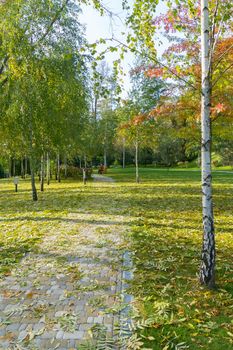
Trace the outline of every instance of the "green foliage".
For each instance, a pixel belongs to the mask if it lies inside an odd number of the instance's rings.
[[[23,1],[6,2],[0,15],[2,28],[8,28],[1,31],[0,62],[4,63],[1,76],[4,82],[0,97],[1,115],[0,141],[4,156],[24,157],[39,158],[44,151],[52,153],[63,152],[72,156],[77,148],[82,146],[82,136],[88,115],[88,77],[86,64],[87,60],[80,52],[80,48],[85,44],[83,30],[78,20],[80,9],[74,1],[56,1],[42,2],[34,0],[29,2]],[[5,11],[8,15],[4,16]]]
[[[67,178],[80,179],[84,178],[83,177],[83,170],[84,169],[69,165],[66,168],[63,164],[60,168],[61,176],[64,180],[66,174]],[[92,170],[91,168],[87,168],[86,171],[86,177],[90,179],[92,174]]]

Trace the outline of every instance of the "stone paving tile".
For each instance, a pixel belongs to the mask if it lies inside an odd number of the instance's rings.
[[[10,275],[0,281],[0,350],[5,349],[13,350],[18,349],[39,350],[54,349],[77,349],[79,344],[89,337],[89,329],[96,325],[104,325],[108,334],[113,337],[114,322],[118,322],[118,316],[111,313],[111,309],[119,304],[122,272],[122,252],[120,248],[122,241],[121,233],[127,228],[123,225],[109,224],[112,218],[107,216],[103,217],[103,222],[95,222],[95,217],[89,214],[82,214],[72,213],[69,218],[77,219],[78,225],[74,220],[70,223],[61,223],[61,231],[51,232],[49,236],[44,239],[37,254],[30,254],[26,256]],[[72,227],[77,229],[78,234],[72,235],[66,234]],[[94,222],[87,224],[80,224],[82,218]],[[99,232],[99,228],[104,229],[104,242]],[[118,216],[117,221],[124,223],[124,217]]]

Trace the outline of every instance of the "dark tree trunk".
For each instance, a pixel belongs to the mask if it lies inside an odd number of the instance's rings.
[[[25,159],[21,158],[21,177],[22,179],[25,178],[24,164],[24,160]]]
[[[125,139],[123,139],[123,143],[122,156],[122,167],[124,170],[125,166]]]
[[[35,163],[33,157],[31,157],[30,165],[31,171],[31,183],[32,193],[32,197],[33,201],[37,201],[38,199],[37,192],[35,184]]]
[[[25,157],[25,161],[24,172],[24,177],[26,178],[28,171],[28,162],[27,157]]]
[[[12,160],[10,157],[9,162],[9,177],[13,176],[12,175]]]
[[[15,159],[13,159],[13,160],[13,174],[14,178],[16,174]]]
[[[46,173],[47,181],[47,185],[51,184],[50,183],[50,175],[51,177],[50,172],[50,165],[49,152],[47,152],[47,168]]]
[[[58,152],[57,159],[57,179],[59,183],[61,182],[60,169],[60,155]]]
[[[65,155],[64,160],[64,169],[65,175],[65,179],[67,179],[67,159]]]

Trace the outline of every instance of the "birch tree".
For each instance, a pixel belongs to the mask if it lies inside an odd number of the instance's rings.
[[[219,54],[219,49],[221,42],[232,36],[232,22],[233,3],[217,0],[201,0],[201,4],[195,1],[173,0],[164,1],[168,7],[167,13],[156,17],[157,1],[142,0],[135,0],[127,23],[131,30],[128,35],[127,42],[122,43],[119,39],[114,40],[125,48],[132,50],[143,57],[147,57],[154,62],[154,75],[172,79],[176,84],[175,93],[191,89],[196,93],[201,93],[201,127],[202,137],[201,141],[202,157],[202,197],[203,219],[203,242],[200,272],[200,283],[210,288],[215,287],[215,247],[214,224],[212,196],[211,151],[211,102],[213,89],[222,77],[227,74],[233,66],[232,62],[222,66],[225,59],[231,54],[233,47],[232,43]],[[157,30],[164,30],[171,40],[171,49],[166,51],[161,60],[157,56],[154,38]],[[201,86],[190,68],[190,63],[196,73],[199,69],[201,81]],[[178,39],[174,36],[179,33]],[[177,44],[173,43],[177,40]]]
[[[86,66],[85,58],[79,53],[80,46],[85,42],[78,19],[73,17],[74,12],[78,16],[80,10],[72,3],[68,8],[68,2],[56,2],[52,7],[47,2],[43,3],[33,1],[28,4],[24,1],[5,4],[4,11],[9,10],[9,15],[4,17],[0,25],[3,30],[0,35],[0,61],[3,83],[0,93],[1,119],[1,126],[5,140],[20,140],[17,146],[22,148],[23,155],[27,154],[30,160],[32,195],[33,200],[37,200],[37,195],[35,183],[35,174],[38,169],[37,165],[42,154],[50,151],[54,153],[59,149],[63,150],[70,144],[77,145],[85,119],[85,114],[87,109]],[[43,159],[41,173],[41,189],[44,189],[44,161]],[[34,11],[37,5],[41,7],[41,11]],[[4,55],[11,58],[4,61]],[[15,43],[13,34],[18,38]],[[14,17],[18,10],[20,15]],[[4,26],[9,29],[4,31]]]
[[[202,80],[201,103],[201,121],[202,139],[201,146],[202,192],[203,225],[203,244],[200,274],[200,279],[201,283],[212,288],[215,284],[215,247],[214,222],[213,212],[212,193],[211,153],[211,121],[210,117],[211,95],[211,91],[210,72],[211,68],[210,51],[210,41],[209,10],[209,0],[201,0],[201,62]]]

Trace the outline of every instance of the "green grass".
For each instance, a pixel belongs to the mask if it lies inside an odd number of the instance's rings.
[[[127,190],[127,194],[131,195],[132,203],[129,207],[138,219],[132,230],[131,248],[134,253],[135,276],[131,288],[132,292],[136,297],[135,305],[141,318],[150,325],[138,333],[147,348],[158,349],[229,349],[233,349],[233,269],[232,265],[233,231],[232,203],[233,193],[233,174],[214,172],[214,192],[217,256],[217,276],[218,289],[214,291],[207,291],[199,286],[197,274],[199,269],[202,238],[201,207],[200,172],[180,169],[140,169],[142,183]],[[123,174],[120,169],[109,170],[109,175],[119,181],[134,180],[134,169],[126,169]]]
[[[217,254],[217,268],[216,275],[218,287],[217,291],[207,291],[199,286],[197,275],[199,267],[202,236],[201,207],[200,172],[183,169],[158,169],[150,168],[140,169],[141,184],[134,184],[135,172],[131,167],[126,169],[110,169],[107,175],[115,179],[116,183],[90,183],[85,187],[79,182],[67,181],[60,184],[53,183],[41,194],[37,203],[31,201],[29,181],[20,181],[19,193],[14,193],[12,181],[0,180],[0,243],[1,275],[8,274],[13,267],[18,265],[24,254],[29,251],[36,251],[42,238],[60,227],[61,222],[67,220],[68,213],[82,212],[93,214],[100,221],[103,214],[111,218],[111,222],[118,222],[117,215],[123,215],[130,228],[127,239],[129,248],[132,252],[135,270],[134,279],[130,287],[135,297],[135,317],[139,319],[141,325],[137,335],[147,348],[158,350],[186,349],[227,350],[233,349],[233,269],[232,265],[233,233],[232,201],[233,195],[233,177],[232,173],[214,172],[214,202]]]

